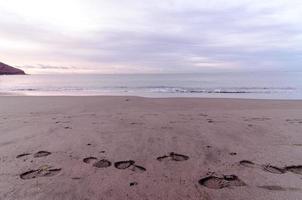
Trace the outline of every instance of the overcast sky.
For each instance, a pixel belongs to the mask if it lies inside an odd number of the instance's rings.
[[[202,72],[208,70],[302,70],[302,0],[275,0],[271,1],[255,0],[131,0],[0,0],[0,61],[16,66],[20,66],[29,73],[68,72],[132,73]]]

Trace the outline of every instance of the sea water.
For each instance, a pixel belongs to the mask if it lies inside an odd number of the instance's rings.
[[[5,95],[68,95],[72,96],[91,95],[121,95],[151,97],[203,97],[226,98],[245,98],[268,99],[302,99],[302,72],[233,72],[217,73],[211,73],[189,74],[116,74],[112,75],[96,74],[53,74],[0,76],[0,94]]]

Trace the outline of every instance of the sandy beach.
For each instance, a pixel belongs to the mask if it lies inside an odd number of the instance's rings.
[[[7,200],[115,200],[119,199],[158,200],[202,199],[207,200],[237,199],[254,200],[297,200],[302,198],[302,101],[182,98],[99,97],[17,97],[1,96],[0,101],[0,200]]]

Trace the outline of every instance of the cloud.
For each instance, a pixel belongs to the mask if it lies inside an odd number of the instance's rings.
[[[162,72],[201,72],[205,70],[274,70],[285,69],[296,70],[300,68],[302,45],[302,6],[299,2],[294,0],[289,2],[278,0],[271,2],[266,2],[255,0],[231,1],[195,1],[191,0],[143,1],[133,0],[113,1],[70,1],[66,0],[58,1],[46,1],[46,7],[34,0],[27,0],[24,11],[18,7],[15,0],[7,6],[4,0],[0,0],[0,42],[3,44],[0,49],[3,61],[23,66],[37,66],[28,70],[42,71],[47,68],[42,66],[60,66],[46,69],[54,72],[59,70],[67,72],[71,70],[68,66],[76,66],[73,71],[87,71],[123,73]],[[60,5],[59,11],[54,10]]]

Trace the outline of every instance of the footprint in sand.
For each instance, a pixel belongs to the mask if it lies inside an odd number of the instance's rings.
[[[261,186],[256,186],[259,188],[272,191],[300,191],[300,189],[299,188],[287,187],[283,187],[275,185],[265,185]]]
[[[83,159],[83,162],[87,164],[89,164],[96,161],[98,159],[95,157],[87,157]]]
[[[24,180],[37,178],[40,177],[51,177],[57,175],[61,170],[61,168],[54,168],[54,169],[49,166],[41,166],[40,168],[36,170],[32,170],[25,172],[20,175],[20,178]]]
[[[106,168],[111,166],[111,162],[105,159],[101,159],[103,160],[100,160],[93,164],[94,167],[101,168]]]
[[[292,166],[287,166],[284,168],[286,171],[301,175],[302,175],[302,165],[294,165]]]
[[[251,167],[249,168],[256,167],[256,164],[251,161],[247,160],[242,160],[238,163],[241,165],[245,167]]]
[[[302,124],[302,119],[287,119],[286,121],[291,124]]]
[[[264,167],[263,165],[263,169],[266,171],[273,173],[279,174],[283,174],[287,172],[291,172],[295,174],[302,175],[302,165],[297,165],[287,166],[283,168],[281,168],[269,165],[265,165]]]
[[[219,189],[236,186],[237,187],[242,186],[246,186],[246,184],[235,175],[224,175],[221,177],[211,175],[203,178],[199,180],[199,184],[208,188],[215,189]]]
[[[40,151],[36,153],[33,155],[34,158],[38,158],[47,156],[51,154],[50,152],[46,151]],[[22,153],[24,154],[20,154],[16,156],[16,158],[20,158],[31,155],[30,153]]]
[[[36,158],[45,157],[51,154],[51,152],[45,151],[40,151],[36,153],[32,156]]]
[[[24,157],[30,155],[30,153],[22,153],[24,154],[20,154],[15,157],[18,158]]]
[[[97,162],[97,158],[95,157],[86,157],[88,158],[84,158],[83,161],[84,163],[88,164],[92,164],[92,166],[99,168],[106,168],[111,166],[112,164],[109,160],[103,159],[102,159],[98,161]]]
[[[135,162],[136,161],[130,160],[126,161],[122,161],[116,162],[114,164],[115,168],[120,169],[126,169],[133,165]]]
[[[252,168],[260,168],[265,171],[268,172],[276,174],[282,174],[286,172],[287,171],[282,168],[277,167],[269,164],[265,165],[260,165],[248,160],[242,160],[238,163],[242,166]]]
[[[280,168],[275,166],[269,165],[263,165],[262,168],[263,170],[271,173],[278,174],[282,174],[286,173],[286,170],[284,168]]]
[[[189,159],[189,157],[185,155],[179,154],[172,152],[170,153],[170,157],[171,157],[173,161],[184,161]]]
[[[115,162],[114,164],[115,168],[123,170],[126,169],[130,168],[129,169],[135,172],[142,172],[146,171],[146,168],[143,167],[138,165],[135,165],[135,161],[131,160],[127,160],[129,161],[123,161]]]
[[[168,155],[166,155],[158,157],[157,158],[158,161],[170,160],[175,161],[185,161],[189,159],[189,156],[184,155],[175,153],[173,152],[172,152]]]
[[[139,184],[136,182],[132,182],[128,185],[131,186],[135,186]]]
[[[289,172],[291,172],[295,174],[302,175],[302,165],[296,165],[286,166],[282,168],[274,166],[269,164],[265,165],[260,165],[256,164],[251,161],[247,160],[243,160],[239,162],[239,164],[245,167],[252,167],[250,168],[256,167],[260,168],[265,171],[268,172],[276,174],[283,174]]]
[[[260,168],[265,171],[268,172],[276,174],[282,174],[286,172],[287,171],[283,168],[280,168],[269,164],[265,165],[260,165],[248,160],[242,160],[238,163],[242,166],[252,168]]]
[[[247,118],[243,121],[264,121],[271,120],[271,118],[265,117],[253,117],[251,118]]]
[[[142,167],[143,166],[133,165],[131,168],[131,170],[135,172],[140,172],[138,173],[146,171],[146,168]]]
[[[157,157],[158,162],[159,161],[163,161],[171,158],[170,157],[170,156],[165,155],[163,156]]]
[[[266,185],[262,186],[258,186],[258,188],[260,188],[273,191],[285,191],[285,188],[281,187],[282,186],[269,185]]]
[[[214,123],[214,120],[210,119],[207,119],[207,122],[210,123]]]

